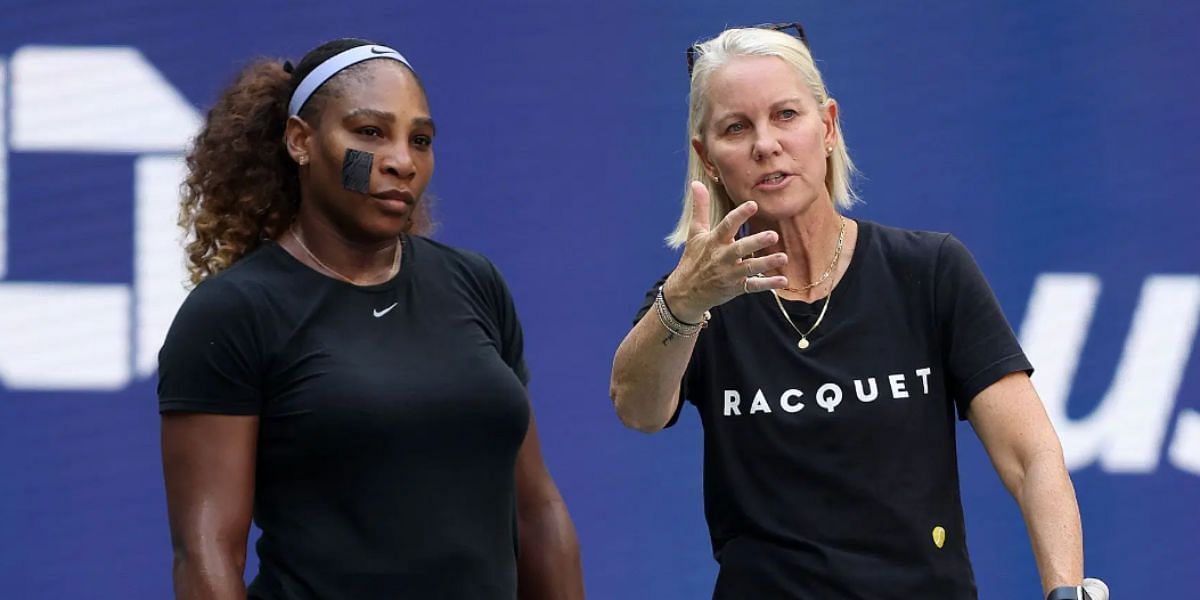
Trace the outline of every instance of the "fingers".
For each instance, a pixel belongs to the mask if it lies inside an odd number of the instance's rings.
[[[746,280],[743,288],[746,293],[755,293],[775,289],[780,289],[785,287],[789,284],[787,278],[783,276],[774,276],[770,277],[751,277]]]
[[[777,253],[766,257],[746,259],[742,261],[742,266],[747,276],[752,276],[763,273],[769,272],[782,267],[787,263],[787,255],[783,253]]]
[[[757,211],[757,204],[753,201],[747,201],[738,206],[728,213],[713,229],[714,232],[720,240],[728,242],[732,240],[739,228],[749,220]]]
[[[731,244],[731,248],[734,260],[750,256],[758,251],[774,245],[778,240],[778,233],[771,230],[767,230],[740,239]]]
[[[708,190],[704,184],[698,181],[691,181],[692,203],[691,221],[689,226],[688,235],[689,240],[697,235],[708,232],[710,228],[710,200]]]

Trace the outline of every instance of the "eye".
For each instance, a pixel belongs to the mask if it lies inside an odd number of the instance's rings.
[[[383,132],[380,128],[372,126],[366,126],[358,129],[357,133],[370,137],[383,137]]]
[[[790,109],[784,109],[779,112],[779,117],[783,120],[790,120],[798,116],[798,112],[794,110]]]
[[[431,146],[433,142],[432,136],[425,135],[417,135],[413,137],[413,142],[416,146],[427,148]]]
[[[744,123],[740,122],[735,122],[726,127],[725,133],[732,134],[739,133],[745,129]]]

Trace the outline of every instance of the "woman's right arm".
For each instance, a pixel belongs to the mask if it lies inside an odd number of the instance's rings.
[[[245,598],[244,572],[248,535],[253,506],[258,417],[193,413],[167,413],[162,416],[162,453],[170,532],[174,554],[173,571],[175,598],[182,600],[220,600]]]
[[[684,337],[672,335],[660,322],[655,309],[651,307],[622,341],[614,358],[610,386],[610,395],[619,418],[628,427],[647,433],[653,433],[663,428],[675,412],[680,400],[680,383],[695,346],[697,337]],[[676,312],[669,286],[664,285],[664,296],[678,319],[687,320],[680,312]]]
[[[785,277],[746,278],[751,274],[766,272],[786,264],[786,254],[779,253],[760,258],[744,258],[777,242],[775,231],[765,231],[739,240],[735,238],[737,231],[757,210],[755,202],[746,202],[729,212],[723,220],[710,230],[708,193],[704,186],[694,182],[692,186],[694,202],[688,240],[679,264],[667,279],[662,290],[665,301],[676,319],[690,323],[700,323],[706,311],[748,291],[755,292],[787,286]],[[698,338],[673,335],[660,321],[657,313],[652,307],[638,322],[618,347],[613,364],[610,392],[617,414],[626,426],[648,433],[660,430],[667,424],[680,402],[680,384]]]

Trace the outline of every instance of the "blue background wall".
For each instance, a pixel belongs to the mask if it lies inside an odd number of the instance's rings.
[[[579,528],[590,598],[707,598],[715,573],[701,507],[701,437],[691,409],[672,431],[650,437],[621,428],[607,398],[610,360],[644,291],[676,258],[660,242],[677,215],[685,161],[686,45],[730,25],[799,19],[804,25],[841,113],[851,151],[865,175],[859,187],[866,202],[850,215],[900,226],[954,232],[972,249],[1018,330],[1038,277],[1048,273],[1091,273],[1103,286],[1070,389],[1069,419],[1087,419],[1114,383],[1144,280],[1155,273],[1200,278],[1200,244],[1197,240],[1200,138],[1197,110],[1200,4],[1179,2],[882,2],[878,3],[754,2],[282,2],[3,2],[0,11],[0,61],[31,45],[135,47],[196,110],[205,111],[240,66],[256,55],[296,58],[331,37],[362,36],[393,44],[411,59],[425,81],[439,128],[435,182],[440,240],[485,252],[507,276],[525,325],[532,394],[547,459]],[[0,378],[0,596],[14,598],[167,598],[170,566],[153,378],[136,377],[116,390],[26,390]],[[1085,459],[1073,471],[1085,525],[1087,571],[1108,580],[1120,598],[1146,598],[1200,587],[1200,487],[1197,472],[1167,458],[1169,445],[1200,450],[1200,436],[1182,423],[1200,410],[1200,370],[1190,336],[1154,465],[1128,473]],[[131,283],[135,277],[132,154],[23,151],[13,143],[7,154],[8,269],[0,286],[25,282]],[[971,550],[982,598],[1037,598],[1040,586],[1020,515],[968,427],[960,430],[960,460]],[[52,322],[28,318],[23,327],[61,329],[69,346],[88,311]],[[12,99],[23,82],[9,77],[3,92]],[[0,336],[18,340],[22,328],[9,324]]]

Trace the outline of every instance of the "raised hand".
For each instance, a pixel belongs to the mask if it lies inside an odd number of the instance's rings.
[[[757,212],[757,204],[750,200],[731,210],[715,227],[710,226],[710,200],[707,188],[699,182],[692,182],[693,205],[687,243],[679,263],[664,285],[663,294],[676,318],[688,322],[699,322],[706,310],[724,303],[739,295],[786,287],[789,281],[783,276],[761,277],[755,276],[786,265],[787,257],[783,252],[761,257],[752,257],[754,253],[778,242],[778,234],[773,231],[764,231],[739,239],[735,239],[736,232]]]

